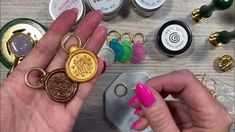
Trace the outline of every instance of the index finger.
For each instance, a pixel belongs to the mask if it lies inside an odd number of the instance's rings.
[[[199,108],[211,108],[211,105],[215,104],[216,102],[209,91],[203,85],[193,74],[193,73],[188,70],[183,70],[181,71],[173,72],[171,73],[150,79],[146,84],[150,87],[158,91],[159,92],[163,92],[171,94],[178,94],[180,99],[181,99],[189,106],[196,109]]]
[[[23,61],[17,66],[15,70],[17,70],[21,72],[24,72],[29,69],[33,67],[45,68],[49,63],[55,54],[58,49],[61,37],[65,35],[66,33],[70,31],[71,28],[75,23],[78,10],[74,8],[75,9],[68,10],[64,12],[55,20],[46,33],[41,39],[34,47],[27,57],[25,57]]]

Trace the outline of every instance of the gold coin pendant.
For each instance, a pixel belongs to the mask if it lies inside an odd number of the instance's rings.
[[[76,82],[84,82],[88,81],[93,78],[96,74],[98,69],[98,61],[96,56],[91,52],[87,50],[82,49],[78,49],[71,52],[70,52],[67,63],[66,64],[66,72],[69,78]]]

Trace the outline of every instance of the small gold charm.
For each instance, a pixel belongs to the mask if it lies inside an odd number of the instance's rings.
[[[68,39],[71,36],[75,36],[78,40],[79,41],[78,46],[74,45],[70,46],[69,51],[66,50],[64,45],[67,40],[62,39],[61,44],[64,50],[68,52],[69,54],[69,56],[67,60],[65,68],[66,70],[67,76],[76,82],[85,82],[91,80],[96,74],[98,70],[98,62],[97,58],[93,53],[89,51],[84,49],[84,48],[85,47],[81,48],[81,42],[80,38],[76,35],[72,33],[70,33],[63,37]]]
[[[29,70],[28,70],[25,75],[25,82],[29,87],[37,89],[42,88],[44,88],[45,89],[48,96],[53,100],[60,103],[65,103],[71,100],[75,95],[77,90],[78,84],[74,82],[68,78],[64,69],[58,69],[51,72],[47,73],[43,70],[39,68],[34,68]],[[42,72],[42,75],[41,80],[39,85],[33,85],[30,83],[29,82],[29,74],[33,71],[37,71]]]
[[[199,23],[203,23],[205,20],[205,18],[200,16],[200,12],[199,14],[200,10],[201,9],[197,8],[193,10],[192,13],[192,18],[195,22]]]
[[[217,61],[218,67],[221,72],[225,72],[231,70],[234,66],[234,60],[231,56],[227,55],[223,55],[223,56],[218,58]]]
[[[211,33],[209,37],[209,41],[211,44],[212,45],[216,47],[221,46],[222,46],[222,43],[219,43],[217,40],[218,35],[219,36],[218,32],[214,32],[212,33]]]

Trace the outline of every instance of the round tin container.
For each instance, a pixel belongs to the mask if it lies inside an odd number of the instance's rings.
[[[13,64],[16,57],[9,49],[9,45],[8,45],[10,40],[13,39],[12,36],[16,36],[13,38],[18,39],[22,39],[22,36],[27,35],[28,38],[32,39],[35,43],[40,40],[43,35],[46,31],[46,28],[42,25],[34,20],[26,18],[20,18],[11,21],[5,24],[0,30],[0,60],[2,64],[8,68],[11,68]],[[16,34],[20,34],[18,35],[21,36],[21,38],[17,38]],[[23,47],[26,48],[28,47]]]
[[[190,46],[192,42],[192,34],[191,30],[188,25],[181,21],[176,20],[172,20],[164,24],[160,29],[157,36],[157,40],[159,45],[159,48],[168,55],[171,56],[177,55],[182,53],[186,51]]]
[[[147,17],[151,16],[152,14],[153,16],[154,11],[155,11],[160,7],[162,6],[165,1],[166,0],[132,0],[133,4],[135,7],[135,11],[142,16]]]
[[[103,12],[103,20],[109,20],[116,16],[120,10],[123,4],[124,0],[88,0],[88,4],[92,10],[97,10],[101,9]]]
[[[67,10],[74,8],[78,8],[79,12],[78,10],[77,22],[78,22],[82,19],[86,12],[86,8],[84,2],[81,0],[51,0],[49,6],[49,11],[51,16],[54,20],[62,13]]]

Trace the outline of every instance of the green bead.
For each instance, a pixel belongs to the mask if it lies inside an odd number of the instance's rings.
[[[226,31],[223,31],[219,32],[219,34],[217,40],[219,43],[227,44],[228,43],[233,39],[235,38],[235,30],[234,30],[230,32]]]
[[[224,10],[230,7],[231,7],[232,3],[233,5],[233,0],[213,0],[211,4],[209,5],[203,5],[200,9],[199,14],[200,12],[200,17],[208,18],[209,17],[212,15],[213,11],[218,10]]]
[[[124,63],[129,62],[133,55],[133,49],[129,41],[126,40],[122,42],[124,50],[124,55],[120,61],[118,62]]]

